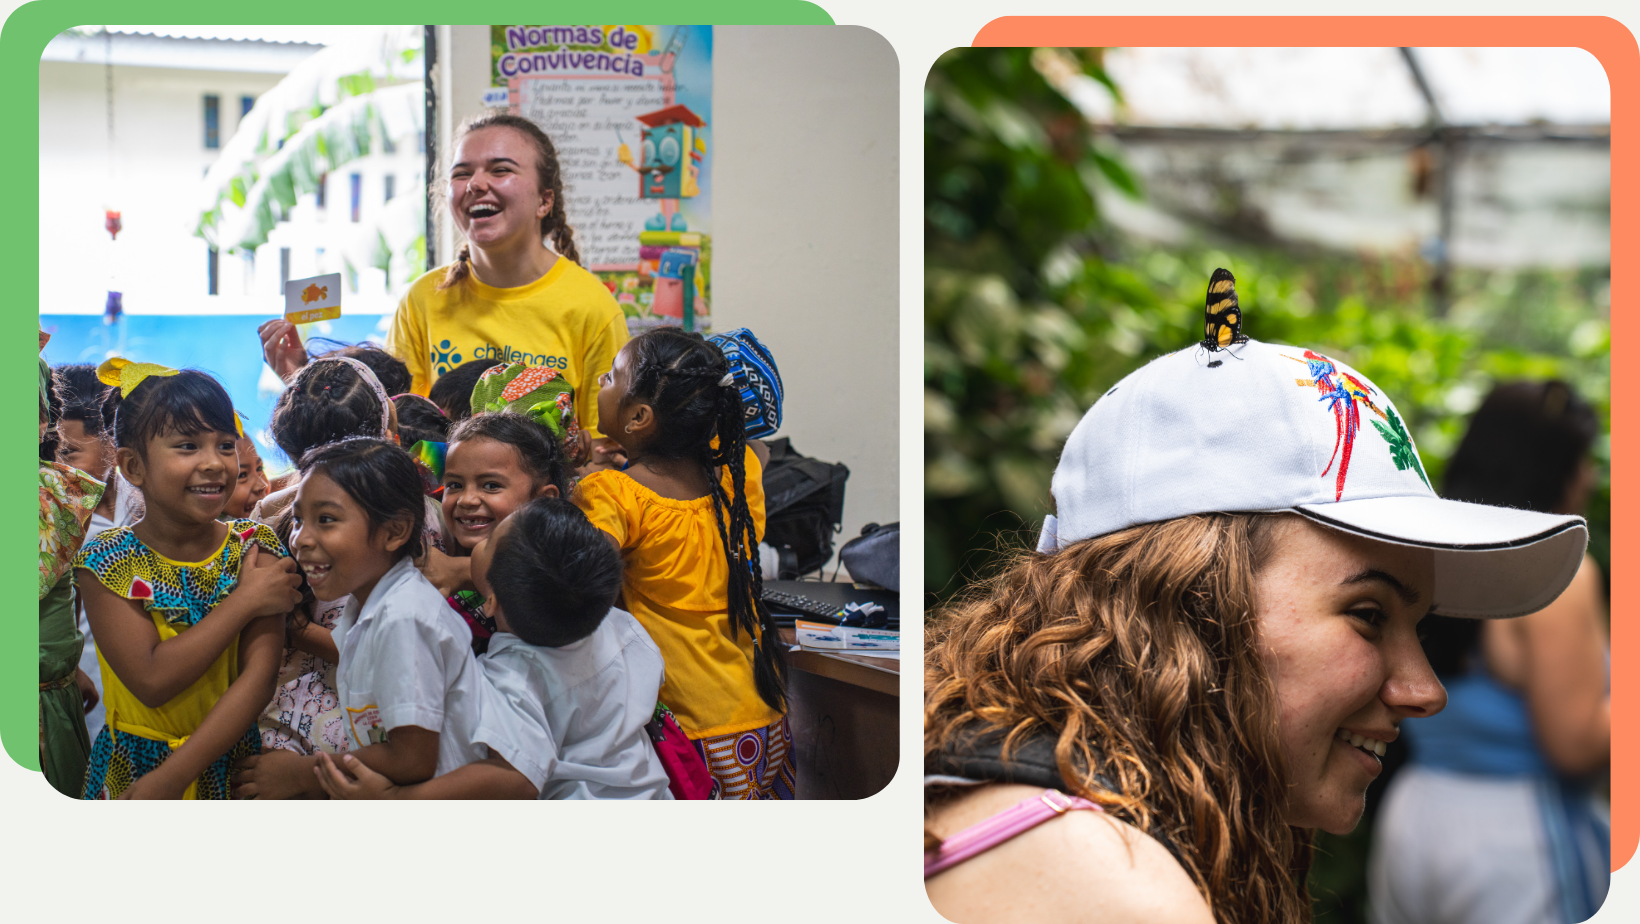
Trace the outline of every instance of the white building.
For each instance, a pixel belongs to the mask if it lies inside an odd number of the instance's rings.
[[[307,193],[254,251],[217,252],[195,232],[201,215],[201,181],[232,140],[258,99],[325,46],[313,41],[280,42],[109,31],[70,31],[56,37],[42,54],[40,156],[42,313],[101,314],[110,290],[122,292],[124,311],[136,314],[278,314],[286,279],[340,271],[357,290],[348,292],[350,314],[390,311],[411,268],[401,253],[388,263],[392,276],[371,265],[377,227],[393,199],[401,200],[392,212],[423,198],[424,164],[418,132],[397,140],[391,151],[353,160],[327,175],[322,193]],[[119,211],[123,227],[114,241],[104,227],[106,210]]]

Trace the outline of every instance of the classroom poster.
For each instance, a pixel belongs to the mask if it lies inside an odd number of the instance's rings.
[[[492,88],[505,88],[508,109],[539,124],[557,148],[565,188],[566,212],[584,265],[602,279],[620,302],[633,334],[656,326],[679,325],[692,330],[710,330],[710,257],[712,28],[708,26],[658,25],[492,25]]]

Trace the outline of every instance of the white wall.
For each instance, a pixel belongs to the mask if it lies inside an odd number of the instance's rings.
[[[746,326],[768,345],[778,362],[786,393],[782,435],[806,454],[850,467],[840,545],[867,523],[899,521],[899,235],[898,60],[888,41],[866,28],[822,26],[719,26],[714,29],[712,154],[713,322],[717,331]],[[481,95],[488,78],[490,36],[486,26],[453,26],[440,29],[440,155],[448,158],[449,127],[482,110]]]
[[[786,390],[783,434],[803,453],[850,467],[841,543],[867,523],[899,521],[899,238],[898,59],[888,41],[866,28],[847,26],[725,26],[714,29],[713,168],[713,324],[718,331],[748,326],[777,358]]]

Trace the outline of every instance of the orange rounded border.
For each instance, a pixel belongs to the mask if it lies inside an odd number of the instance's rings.
[[[1082,46],[1401,47],[1580,47],[1595,56],[1606,70],[1611,92],[1612,406],[1612,575],[1612,870],[1626,865],[1640,843],[1640,820],[1635,799],[1640,777],[1640,725],[1635,718],[1640,688],[1626,672],[1636,666],[1635,631],[1626,621],[1634,615],[1640,590],[1634,572],[1634,539],[1640,527],[1640,503],[1626,492],[1636,467],[1629,449],[1640,441],[1636,371],[1640,371],[1640,333],[1626,306],[1640,304],[1640,281],[1628,261],[1640,239],[1640,209],[1636,209],[1640,162],[1633,133],[1640,127],[1640,57],[1635,38],[1619,21],[1604,17],[1161,17],[1001,17],[981,28],[973,46]]]

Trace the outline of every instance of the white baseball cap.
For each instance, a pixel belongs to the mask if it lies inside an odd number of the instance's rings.
[[[1443,615],[1479,618],[1513,617],[1537,611],[1556,599],[1577,573],[1588,539],[1583,518],[1440,499],[1429,483],[1411,438],[1393,403],[1364,376],[1341,362],[1306,349],[1249,340],[1217,351],[1198,345],[1158,358],[1123,379],[1095,403],[1069,436],[1051,483],[1058,513],[1046,520],[1038,547],[1043,552],[1131,526],[1209,512],[1292,512],[1332,528],[1386,542],[1435,550],[1435,609]]]

